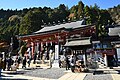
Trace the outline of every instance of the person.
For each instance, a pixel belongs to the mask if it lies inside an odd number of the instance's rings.
[[[40,51],[36,52],[38,53],[38,58],[37,56],[38,60],[40,60],[41,55],[40,57]]]
[[[74,72],[75,68],[75,60],[74,56],[71,56],[70,61],[71,71]]]
[[[47,58],[47,48],[44,53],[44,60],[48,59]]]
[[[27,62],[26,57],[24,57],[23,60],[22,64],[22,68],[26,68],[26,60]]]
[[[17,55],[14,63],[11,67],[12,70],[12,66],[16,64],[17,69],[18,67],[18,57]]]
[[[44,56],[45,50],[42,50],[41,57],[42,63],[44,63]]]
[[[3,62],[1,56],[0,59],[0,78],[1,76],[1,71],[3,67]]]
[[[12,65],[11,66],[11,71],[16,71],[17,69],[17,63],[16,62]]]
[[[4,64],[2,65],[4,65],[3,69],[5,72],[6,66],[6,57],[4,60]]]
[[[21,63],[21,57],[18,57],[17,64],[18,62],[18,67],[16,68],[19,68],[19,64]]]
[[[69,70],[70,66],[70,62],[68,56],[66,58],[66,70]]]
[[[50,67],[51,69],[52,65],[52,56],[53,50],[51,48],[49,51],[49,58],[50,62],[49,60]]]
[[[29,56],[27,59],[28,67],[30,67],[31,60]]]
[[[33,64],[35,64],[36,63],[37,53],[34,54],[34,59]]]
[[[46,50],[42,50],[40,53],[40,60],[44,59],[43,58],[43,55],[45,51]]]
[[[11,64],[12,66],[14,62],[10,56],[7,61],[7,70],[9,71],[11,68]]]
[[[63,54],[66,58],[66,49],[64,47],[63,52]]]
[[[59,67],[62,68],[62,64],[61,66],[62,62],[59,58]]]
[[[77,60],[79,61],[76,61],[77,72],[81,72],[82,71],[81,68],[82,70],[81,63],[80,62],[82,61]]]
[[[30,46],[27,50],[27,51],[29,58],[32,58],[32,55],[31,57],[32,53],[32,48]]]

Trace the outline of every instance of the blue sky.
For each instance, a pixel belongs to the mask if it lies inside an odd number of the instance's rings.
[[[18,9],[19,10],[20,9],[34,7],[42,7],[46,6],[49,7],[54,8],[59,6],[59,4],[64,4],[68,6],[69,8],[74,5],[77,5],[80,0],[0,0],[0,10],[2,8],[6,10],[7,9],[14,9],[12,10]],[[118,6],[116,5],[120,4],[120,0],[82,0],[84,4],[90,6],[90,5],[94,5],[96,3],[101,9],[105,9],[110,8],[114,6]]]

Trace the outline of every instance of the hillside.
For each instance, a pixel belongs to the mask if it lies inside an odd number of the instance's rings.
[[[69,9],[68,8],[68,7],[63,4],[61,4],[57,7],[53,9],[49,7],[42,7],[44,8],[39,7],[35,7],[27,9],[28,8],[26,8],[22,10],[9,10],[0,9],[0,40],[7,42],[9,44],[11,40],[11,37],[18,35],[22,35],[33,34],[33,32],[40,30],[42,28],[41,26],[45,25],[49,25],[49,26],[54,24],[63,23],[65,21],[67,22],[69,20],[73,21],[76,20],[80,20],[84,18],[86,20],[86,24],[95,24],[98,30],[98,36],[108,35],[107,34],[102,26],[106,26],[107,24],[111,24],[115,21],[116,23],[120,23],[120,5],[117,6],[113,8],[109,8],[108,10],[100,9],[98,5],[96,4],[92,6],[85,5],[82,1],[79,1],[78,4],[73,6]]]
[[[117,6],[112,7],[114,8],[109,8],[108,10],[112,18],[115,22],[116,23],[120,25],[120,4]]]

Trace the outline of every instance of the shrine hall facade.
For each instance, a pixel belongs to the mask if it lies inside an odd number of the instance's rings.
[[[50,26],[46,26],[44,27],[40,30],[36,32],[35,32],[32,34],[31,35],[19,36],[19,39],[26,42],[31,45],[32,45],[32,54],[36,53],[35,52],[35,50],[40,50],[38,51],[44,50],[42,49],[46,46],[54,46],[60,44],[58,45],[64,46],[66,43],[68,39],[73,38],[79,38],[81,39],[85,37],[86,38],[90,38],[94,33],[95,35],[96,29],[94,25],[85,25],[83,19],[82,21],[78,21],[72,22],[61,24]],[[91,44],[89,39],[88,43],[89,41],[89,44]],[[73,44],[71,44],[74,46],[77,44]],[[84,41],[82,44],[84,45]],[[39,47],[39,49],[35,49],[37,48]],[[80,44],[80,43],[78,44],[79,46]]]
[[[56,55],[55,59],[59,59],[59,55],[60,50],[56,49],[58,50],[54,49],[56,48],[56,45],[58,45],[57,48],[62,49],[62,47],[69,47],[73,50],[75,50],[80,51],[84,49],[85,51],[86,49],[85,53],[93,52],[94,54],[94,50],[98,50],[95,52],[99,53],[103,53],[103,57],[105,57],[105,59],[104,59],[106,63],[107,66],[107,60],[106,62],[107,58],[104,56],[109,55],[113,55],[111,56],[115,55],[114,50],[113,52],[112,46],[108,51],[107,48],[104,52],[104,49],[97,48],[101,42],[97,41],[92,41],[92,37],[93,39],[96,35],[96,26],[94,25],[85,25],[85,21],[83,20],[79,21],[69,22],[67,23],[59,24],[51,26],[45,26],[40,30],[30,35],[19,36],[19,39],[25,42],[27,42],[28,46],[31,45],[32,47],[32,55],[37,52],[40,51],[44,50],[46,48],[52,48],[55,52],[55,57]],[[94,48],[96,47],[97,49]],[[107,55],[104,55],[105,54]]]

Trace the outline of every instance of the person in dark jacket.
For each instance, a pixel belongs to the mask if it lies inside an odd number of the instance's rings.
[[[22,68],[26,68],[26,63],[27,61],[25,56],[23,59],[22,66]]]
[[[11,64],[12,66],[14,62],[10,56],[7,61],[7,70],[9,71],[11,68]]]
[[[37,63],[36,62],[37,54],[36,52],[34,55],[34,60],[33,64]]]
[[[21,58],[19,56],[17,63],[18,61],[18,66],[21,62]]]
[[[70,66],[70,62],[68,57],[66,57],[66,70],[69,70]]]
[[[1,76],[1,71],[3,68],[3,62],[1,56],[0,59],[0,78]]]
[[[7,69],[6,68],[6,63],[7,61],[5,57],[4,62],[4,66],[3,70]]]

